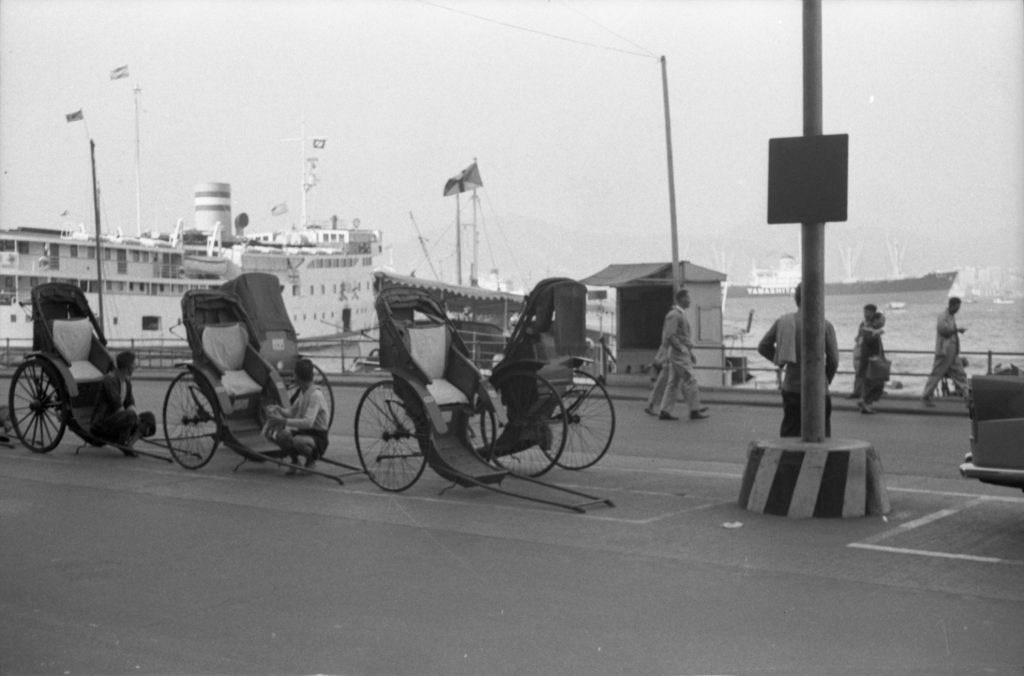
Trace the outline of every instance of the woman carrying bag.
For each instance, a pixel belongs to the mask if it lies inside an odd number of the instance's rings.
[[[863,379],[862,393],[857,405],[862,414],[873,414],[877,412],[872,405],[881,398],[884,391],[884,384],[889,379],[890,363],[885,356],[882,337],[884,333],[885,319],[884,314],[877,311],[861,330],[860,337],[860,356],[857,376]]]

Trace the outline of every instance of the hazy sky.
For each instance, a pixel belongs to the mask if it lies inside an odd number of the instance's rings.
[[[300,216],[302,152],[297,142],[303,118],[307,135],[327,138],[326,148],[304,152],[318,158],[319,185],[308,194],[311,217],[359,218],[364,227],[382,230],[397,271],[430,275],[409,216],[412,211],[445,278],[453,279],[455,198],[442,196],[443,183],[478,158],[482,178],[480,266],[531,283],[548,274],[588,275],[610,263],[670,260],[670,230],[660,56],[667,56],[681,253],[689,260],[725,270],[742,283],[753,261],[767,266],[782,253],[798,254],[799,225],[766,225],[767,139],[802,134],[800,1],[456,0],[295,1],[291,0],[0,0],[0,226],[59,226],[68,221],[92,223],[88,134],[95,140],[105,228],[136,231],[134,86],[140,86],[142,228],[170,230],[178,216],[191,223],[194,184],[213,181],[231,183],[235,213],[247,212],[254,230],[288,228]],[[1019,0],[826,0],[823,4],[824,132],[850,134],[849,221],[827,226],[827,277],[842,277],[841,247],[860,248],[858,275],[887,274],[886,237],[906,246],[905,272],[917,273],[963,265],[1021,265],[1024,255],[1024,7]],[[125,64],[131,77],[112,82],[109,71]],[[289,214],[273,218],[270,209],[287,201]],[[65,115],[80,109],[86,122],[66,123]],[[472,221],[469,200],[463,199],[463,221]]]

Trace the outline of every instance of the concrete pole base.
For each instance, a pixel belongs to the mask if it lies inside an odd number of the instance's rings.
[[[890,510],[890,503],[884,483],[880,459],[872,445],[862,441],[843,439],[828,439],[820,443],[809,443],[796,438],[751,441],[739,498],[739,505],[748,511],[797,518],[847,518],[887,514]]]

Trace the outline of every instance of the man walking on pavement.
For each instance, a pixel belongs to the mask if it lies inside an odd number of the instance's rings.
[[[949,376],[966,396],[967,388],[967,378],[960,357],[960,348],[959,335],[965,332],[966,328],[957,328],[955,317],[961,306],[961,299],[955,296],[949,298],[946,310],[939,314],[936,329],[935,355],[932,371],[923,390],[922,401],[925,406],[933,407],[932,395],[941,378]]]
[[[689,418],[696,420],[708,418],[707,408],[700,403],[699,387],[693,372],[696,361],[692,352],[691,328],[685,312],[690,305],[689,292],[685,289],[681,289],[675,293],[675,304],[666,315],[663,327],[661,347],[659,351],[664,353],[666,361],[651,393],[645,412],[651,415],[655,415],[661,420],[679,420],[673,413],[678,391],[681,386],[689,408]],[[654,410],[657,403],[659,410]]]

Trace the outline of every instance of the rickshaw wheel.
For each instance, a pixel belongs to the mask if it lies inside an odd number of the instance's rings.
[[[314,364],[314,382],[326,396],[328,405],[328,430],[332,426],[335,414],[335,399],[332,387],[325,373],[319,367]],[[289,403],[293,404],[297,398],[299,391],[293,377],[287,387],[287,391]]]
[[[40,359],[30,359],[19,365],[12,378],[9,394],[9,411],[15,432],[23,444],[35,453],[47,453],[59,444],[67,427],[66,414],[68,402],[63,382],[57,370],[49,363]]]
[[[500,394],[500,398],[506,409],[506,424],[498,429],[498,435],[492,447],[490,461],[514,473],[531,477],[541,476],[555,466],[566,444],[568,421],[565,407],[557,391],[547,379],[532,371],[517,371],[503,375],[493,384]]]
[[[615,414],[611,399],[604,385],[592,375],[576,369],[573,373],[573,384],[562,397],[568,417],[568,435],[565,449],[558,460],[558,465],[566,469],[579,470],[592,466],[600,460],[609,448],[615,429]]]
[[[355,421],[355,442],[360,463],[373,483],[386,491],[399,492],[411,487],[425,470],[426,460],[421,444],[430,443],[426,421],[418,422],[396,392],[392,381],[379,381],[363,392],[357,407]]]
[[[220,442],[219,435],[221,411],[215,399],[207,395],[207,391],[191,372],[187,371],[178,375],[171,383],[166,394],[163,407],[164,432],[168,449],[176,462],[186,469],[196,470],[206,465],[213,456]]]

